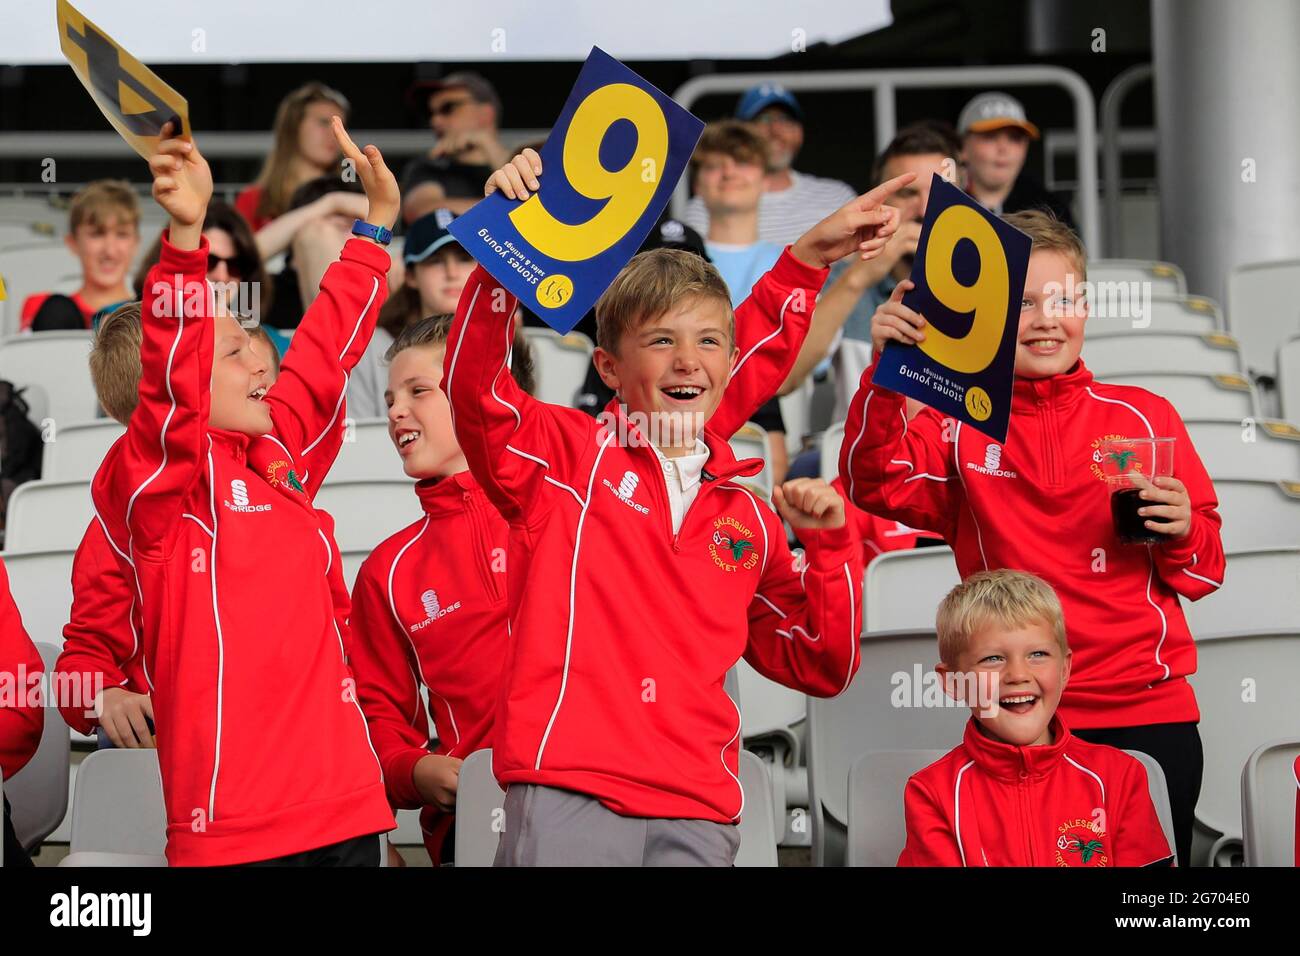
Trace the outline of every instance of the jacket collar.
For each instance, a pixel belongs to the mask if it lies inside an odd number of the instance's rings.
[[[1093,376],[1080,358],[1071,370],[1044,379],[1026,379],[1018,377],[1014,378],[1012,412],[1030,413],[1039,402],[1060,406],[1068,406],[1084,397],[1086,389],[1093,384]]]
[[[214,447],[220,448],[238,459],[242,462],[246,460],[249,446],[252,440],[247,434],[210,427],[206,430],[211,439]]]
[[[758,458],[736,459],[726,437],[717,435],[706,423],[705,429],[700,437],[709,451],[709,456],[704,465],[702,476],[702,481],[723,480],[738,476],[751,476],[759,474],[763,467],[763,460]],[[628,419],[625,405],[616,396],[607,405],[599,420],[604,427],[611,422],[611,416],[617,430],[616,437],[626,435],[631,445],[654,457],[657,465],[658,457],[654,448],[636,425]]]
[[[1018,780],[1022,771],[1035,778],[1048,774],[1058,765],[1066,748],[1073,738],[1059,714],[1055,714],[1050,725],[1053,736],[1053,744],[1023,747],[994,740],[979,729],[977,720],[973,715],[966,726],[964,738],[965,750],[982,770],[998,779],[1014,782]]]
[[[486,497],[467,469],[450,476],[418,481],[415,486],[416,493],[426,514],[436,517],[464,510],[464,503],[467,497]]]

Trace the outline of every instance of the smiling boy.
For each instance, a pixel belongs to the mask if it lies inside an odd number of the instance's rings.
[[[940,605],[936,623],[941,661],[936,667],[949,694],[973,707],[961,745],[910,779],[905,790],[907,838],[898,866],[1050,866],[1073,867],[1171,865],[1172,856],[1151,800],[1145,768],[1133,757],[1111,747],[1087,743],[1074,736],[1056,711],[1071,674],[1071,658],[1060,604],[1049,585],[1033,575],[1003,570],[973,574],[952,590]]]
[[[1030,235],[1032,246],[1016,338],[1015,371],[1008,438],[1002,445],[929,409],[906,422],[903,396],[871,384],[874,364],[864,372],[851,406],[840,456],[841,475],[851,500],[867,511],[941,534],[953,548],[963,578],[983,569],[1015,568],[1033,571],[1051,584],[1065,610],[1075,674],[1060,706],[1075,733],[1092,741],[1149,753],[1160,763],[1168,781],[1179,859],[1189,859],[1193,814],[1200,788],[1202,757],[1196,698],[1186,676],[1196,671],[1196,650],[1178,598],[1196,600],[1220,587],[1225,567],[1214,489],[1177,412],[1168,401],[1141,388],[1096,382],[1080,357],[1089,304],[1062,295],[1085,277],[1086,255],[1076,234],[1043,212],[1029,211],[1007,216],[1006,221]],[[1174,437],[1174,475],[1142,490],[1144,524],[1161,538],[1151,547],[1122,544],[1111,521],[1109,492],[1100,467],[1102,441],[1124,437]],[[925,341],[926,319],[900,301],[913,284],[905,280],[872,317],[874,355],[890,340],[912,346]]]

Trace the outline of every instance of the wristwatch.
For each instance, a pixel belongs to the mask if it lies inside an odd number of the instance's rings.
[[[393,236],[392,231],[386,227],[374,225],[357,218],[352,227],[352,234],[362,237],[371,239],[378,244],[388,246]]]

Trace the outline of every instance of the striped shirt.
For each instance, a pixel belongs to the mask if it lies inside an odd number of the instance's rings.
[[[792,243],[817,223],[858,195],[847,184],[838,180],[807,175],[791,170],[792,185],[785,190],[765,192],[760,199],[759,216],[759,240],[784,246]],[[707,237],[709,218],[702,200],[697,196],[690,199],[681,220]]]

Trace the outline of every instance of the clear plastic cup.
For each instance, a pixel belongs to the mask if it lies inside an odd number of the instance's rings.
[[[1100,448],[1102,470],[1108,486],[1114,530],[1122,543],[1149,544],[1163,538],[1160,532],[1146,527],[1146,520],[1158,521],[1163,519],[1141,516],[1137,510],[1153,503],[1140,497],[1141,489],[1149,487],[1155,477],[1172,477],[1175,439],[1171,437],[1111,439],[1103,442]]]

